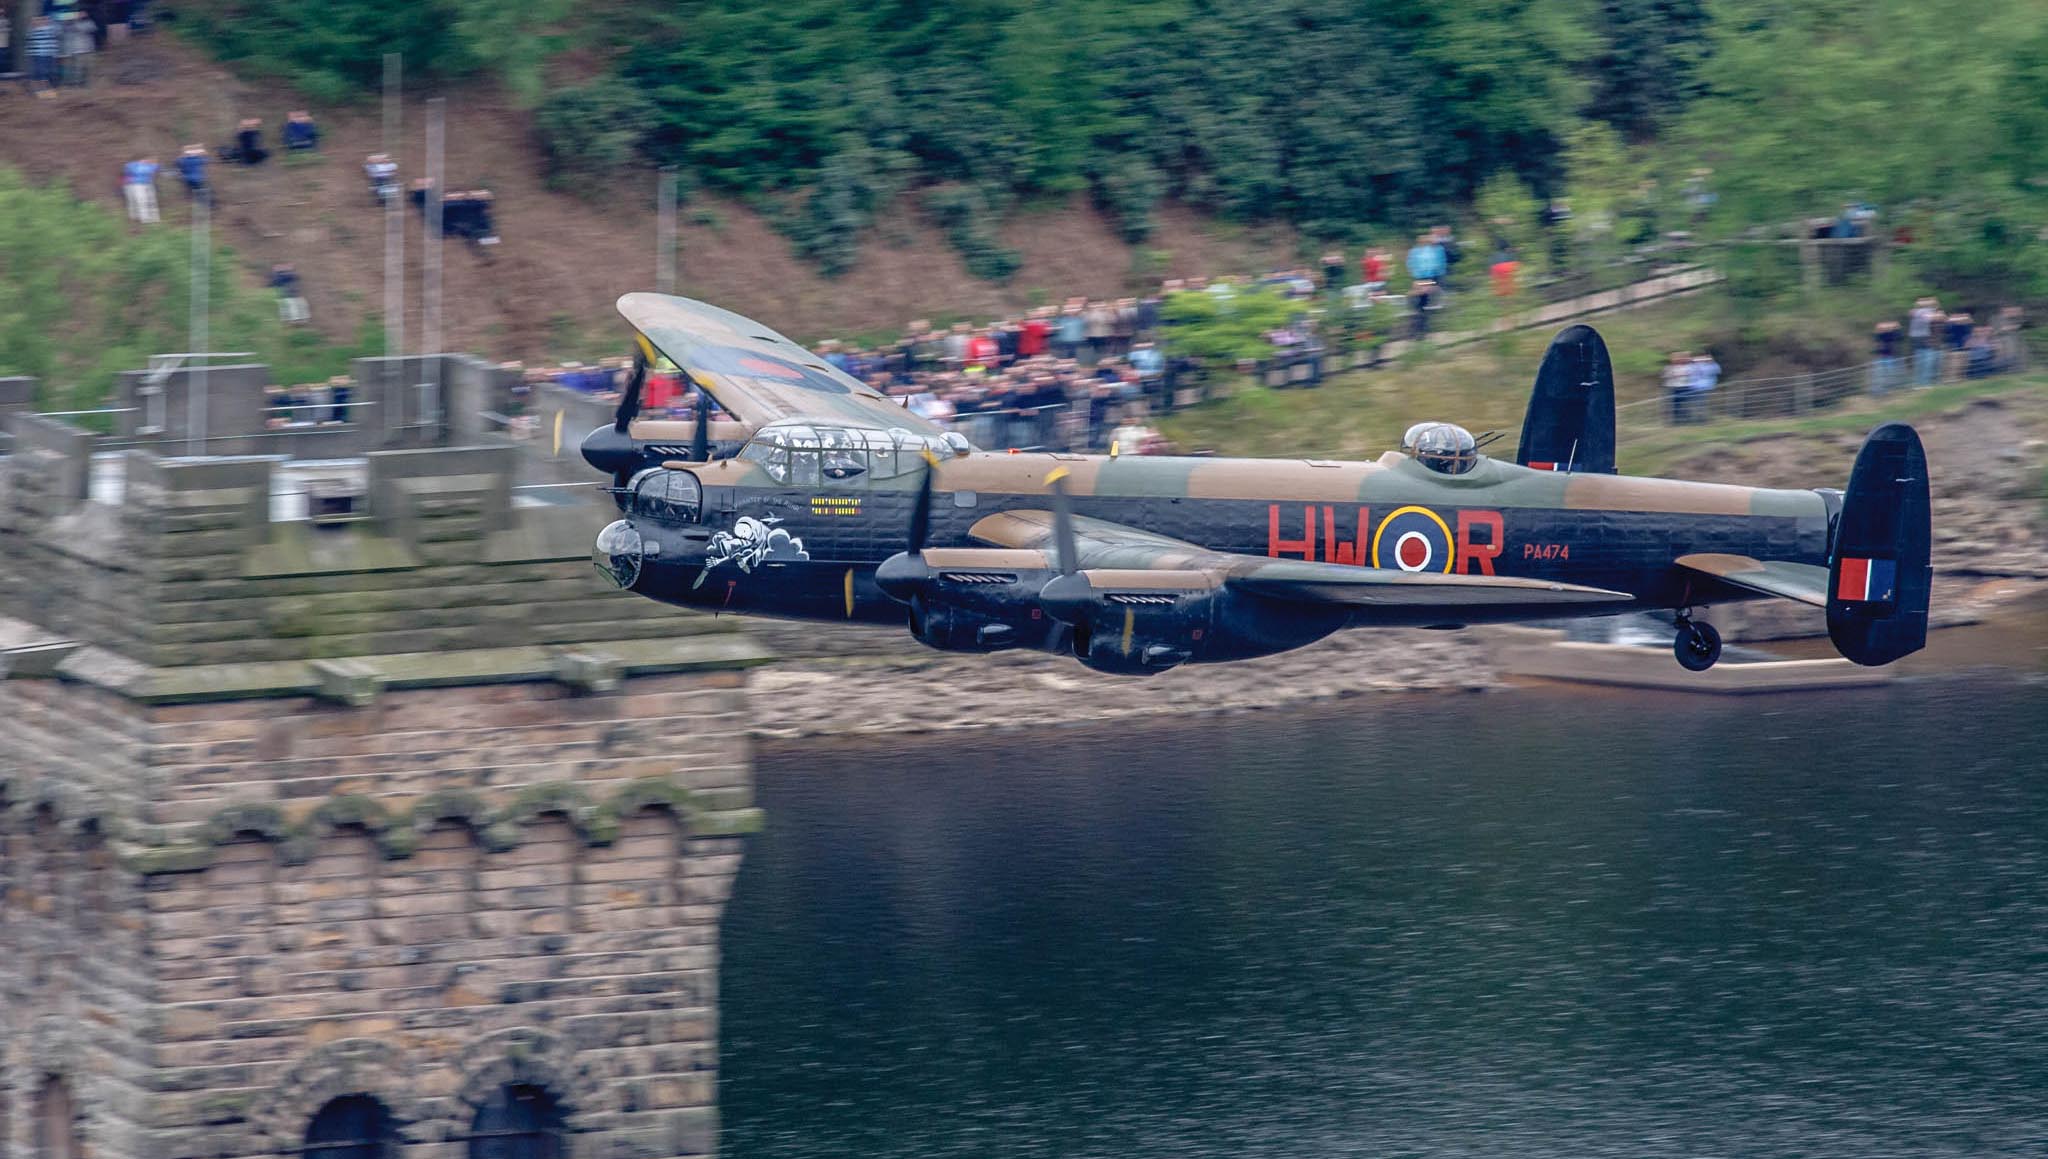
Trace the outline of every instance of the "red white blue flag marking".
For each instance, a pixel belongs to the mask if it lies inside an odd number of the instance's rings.
[[[1844,557],[1840,561],[1836,598],[1845,601],[1874,602],[1895,600],[1896,560]]]

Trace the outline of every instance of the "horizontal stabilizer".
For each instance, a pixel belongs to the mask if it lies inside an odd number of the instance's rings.
[[[1680,556],[1675,564],[1759,594],[1784,598],[1823,608],[1827,606],[1829,574],[1827,567],[1783,561],[1762,561],[1742,555],[1705,553]]]

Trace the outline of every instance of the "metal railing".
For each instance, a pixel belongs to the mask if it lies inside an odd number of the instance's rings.
[[[1969,350],[1940,350],[1924,374],[1911,355],[1791,375],[1728,380],[1707,391],[1669,392],[1617,405],[1617,427],[1642,429],[1723,420],[1762,420],[1800,417],[1834,409],[1850,398],[1889,395],[1914,389],[2020,372],[2029,366],[2024,347],[2017,344],[1971,359]]]

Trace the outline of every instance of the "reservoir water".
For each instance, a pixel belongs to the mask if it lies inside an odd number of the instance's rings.
[[[2035,1155],[2048,1151],[2048,681],[2009,672],[1920,675],[1881,689],[1749,699],[1531,688],[1486,695],[1362,698],[1309,712],[770,750],[758,770],[769,829],[751,844],[726,923],[722,1039],[723,1153],[733,1159],[829,1157]]]

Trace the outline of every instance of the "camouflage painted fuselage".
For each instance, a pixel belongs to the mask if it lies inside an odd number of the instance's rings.
[[[1442,475],[1397,452],[1372,462],[976,453],[944,461],[934,479],[928,548],[990,547],[975,525],[1003,511],[1045,511],[1048,474],[1064,466],[1074,513],[1237,555],[1428,572],[1525,578],[1601,588],[1635,597],[1573,608],[1511,605],[1451,616],[1426,608],[1354,608],[1340,626],[1401,623],[1454,624],[1705,606],[1755,595],[1674,564],[1680,556],[1713,552],[1826,566],[1834,501],[1828,493],[1537,470],[1485,458],[1466,475]],[[875,567],[904,548],[921,477],[779,480],[754,461],[731,459],[678,466],[702,481],[701,505],[695,521],[664,505],[622,496],[623,515],[651,546],[631,589],[667,602],[775,617],[903,624],[907,608],[874,585]]]

